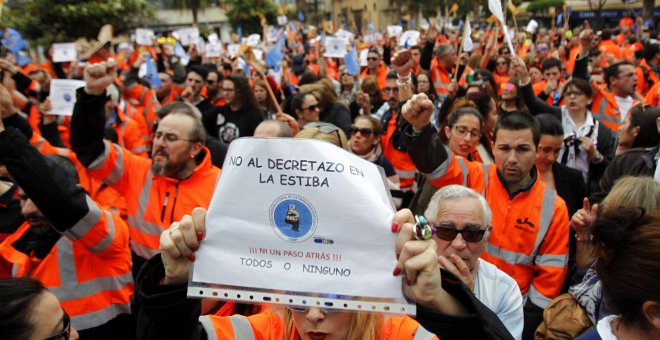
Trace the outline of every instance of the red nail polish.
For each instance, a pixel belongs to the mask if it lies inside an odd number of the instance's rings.
[[[401,269],[398,267],[396,267],[393,272],[393,276],[397,276],[401,273]]]
[[[396,259],[398,260],[400,256],[400,253],[396,253]]]
[[[410,279],[406,279],[406,283],[409,287],[410,286],[412,285],[412,281]]]
[[[196,259],[194,254],[191,254],[187,256],[187,259],[192,262],[195,262],[195,258]]]
[[[196,232],[197,240],[200,241],[203,239],[204,235],[203,233],[199,232],[197,234]]]
[[[394,222],[393,224],[392,222],[391,229],[392,233],[396,233],[397,232],[399,227],[398,223]]]

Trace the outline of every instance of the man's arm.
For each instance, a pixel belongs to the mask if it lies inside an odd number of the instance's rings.
[[[70,140],[72,149],[77,155],[82,164],[87,168],[96,159],[105,152],[105,147],[103,140],[105,125],[104,106],[107,99],[104,92],[101,94],[90,94],[82,88],[77,91],[78,98],[76,102],[71,120],[71,131]]]

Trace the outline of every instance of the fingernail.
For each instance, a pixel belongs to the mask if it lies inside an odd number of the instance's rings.
[[[398,260],[400,256],[400,253],[396,253],[396,259]]]
[[[397,276],[401,273],[401,269],[398,267],[396,267],[393,272],[393,274],[392,272],[393,276]]]
[[[196,232],[197,240],[200,241],[203,239],[204,235],[203,233],[199,232],[197,234]]]
[[[194,254],[191,254],[187,256],[187,259],[192,262],[195,262],[195,258],[196,259]]]
[[[398,223],[394,222],[393,222],[391,226],[391,229],[392,233],[396,233],[397,232],[399,227]]]
[[[412,285],[412,281],[410,279],[406,279],[406,283],[409,287],[410,286]]]

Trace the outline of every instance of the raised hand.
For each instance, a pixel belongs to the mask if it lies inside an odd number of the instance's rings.
[[[583,56],[589,53],[594,43],[594,35],[588,20],[585,20],[584,25],[584,29],[579,33],[579,38],[581,45],[581,50],[580,55]]]
[[[434,104],[425,94],[421,93],[413,96],[411,99],[406,102],[402,109],[403,118],[411,124],[415,130],[420,130],[429,124],[434,110]]]
[[[412,54],[409,49],[405,49],[397,52],[392,56],[391,61],[391,66],[397,73],[399,77],[407,77],[410,75],[410,71],[413,66],[413,61]]]
[[[205,222],[206,210],[202,208],[195,208],[192,213],[192,216],[186,215],[178,222],[173,222],[169,229],[161,233],[160,242],[160,246],[161,254],[165,270],[165,284],[170,284],[183,283],[187,282],[195,257],[194,253],[198,250],[199,246],[205,235]]]
[[[578,235],[582,235],[586,232],[588,232],[592,224],[595,220],[597,216],[598,204],[591,206],[588,198],[583,198],[583,207],[574,214],[571,219],[570,224],[571,228],[573,228]]]
[[[117,69],[117,63],[112,59],[107,60],[109,61],[96,64],[91,64],[86,66],[84,70],[85,90],[88,94],[99,95],[105,93],[106,88],[113,82],[116,77]]]

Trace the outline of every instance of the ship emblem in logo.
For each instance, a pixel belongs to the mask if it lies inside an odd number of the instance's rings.
[[[271,226],[276,234],[285,241],[292,242],[303,242],[313,235],[317,226],[317,215],[315,210],[308,200],[301,196],[293,194],[287,194],[279,197],[272,203],[269,212]]]

